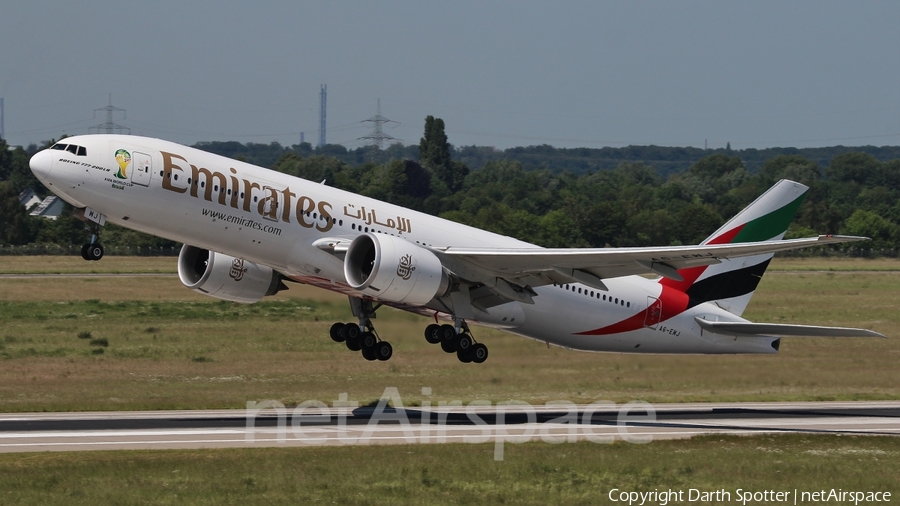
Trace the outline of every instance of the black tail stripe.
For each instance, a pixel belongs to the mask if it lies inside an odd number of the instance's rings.
[[[755,265],[746,267],[742,269],[724,272],[696,282],[686,291],[690,299],[689,307],[693,307],[705,302],[738,297],[755,291],[770,262],[770,259]]]

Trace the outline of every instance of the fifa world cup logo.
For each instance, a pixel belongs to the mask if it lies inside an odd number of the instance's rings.
[[[115,152],[115,157],[117,162],[119,166],[119,169],[115,176],[120,179],[127,179],[126,169],[130,164],[132,160],[130,153],[124,149],[120,149]]]

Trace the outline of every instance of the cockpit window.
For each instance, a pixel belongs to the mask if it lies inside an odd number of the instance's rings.
[[[49,148],[53,150],[58,150],[67,151],[78,156],[86,156],[86,148],[82,146],[67,144],[57,143]]]

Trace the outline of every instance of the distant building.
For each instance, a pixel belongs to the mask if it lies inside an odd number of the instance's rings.
[[[31,210],[35,206],[41,203],[41,198],[37,195],[33,189],[29,188],[21,192],[19,196],[20,202],[25,208],[27,210]]]
[[[64,201],[55,196],[48,196],[35,207],[30,214],[32,216],[38,216],[43,218],[55,220],[61,215],[63,208]]]

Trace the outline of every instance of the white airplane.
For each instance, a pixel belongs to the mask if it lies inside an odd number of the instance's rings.
[[[833,235],[791,240],[781,240],[808,187],[783,179],[699,245],[638,248],[549,249],[341,190],[158,139],[115,135],[70,136],[30,160],[31,171],[51,190],[76,208],[76,213],[90,225],[92,240],[81,249],[85,260],[98,260],[104,255],[98,232],[105,221],[182,243],[177,272],[184,286],[207,295],[239,303],[252,303],[286,288],[286,279],[346,294],[356,322],[333,324],[329,337],[370,360],[388,360],[393,348],[375,332],[373,321],[381,304],[435,318],[425,330],[425,338],[465,362],[484,362],[489,352],[485,344],[475,342],[469,323],[497,328],[554,345],[587,351],[703,354],[776,353],[784,336],[883,336],[871,330],[749,322],[741,317],[774,252],[866,238]]]

